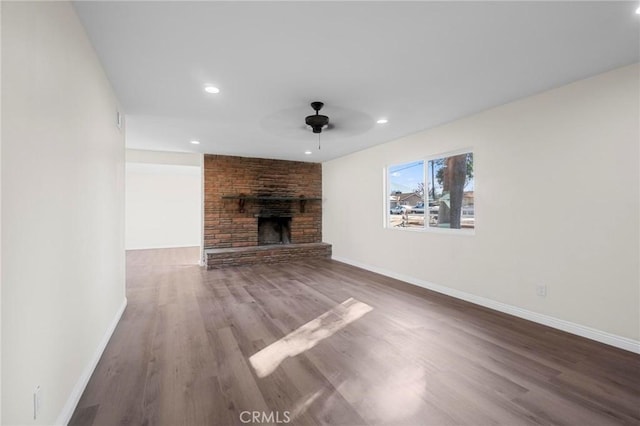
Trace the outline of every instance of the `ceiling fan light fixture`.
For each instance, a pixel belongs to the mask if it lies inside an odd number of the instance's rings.
[[[316,114],[305,117],[305,123],[312,128],[313,133],[321,133],[323,128],[327,126],[329,122],[329,117],[324,115],[320,115],[319,112],[323,107],[324,105],[322,102],[316,101],[311,103],[311,107],[315,110]]]

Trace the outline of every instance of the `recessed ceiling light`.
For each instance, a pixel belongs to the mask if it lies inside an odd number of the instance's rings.
[[[384,124],[388,123],[388,120],[386,118],[382,118],[382,119],[377,120],[377,124]]]
[[[305,152],[306,155],[311,155],[312,153],[312,151],[308,150],[306,151]]]
[[[200,143],[200,141],[196,140],[191,140],[190,143],[195,145],[199,145]]]
[[[219,88],[218,88],[214,86],[208,85],[207,87],[206,85],[204,89],[207,93],[216,94],[220,92]]]
[[[638,7],[635,12],[636,14],[640,14],[640,7]]]

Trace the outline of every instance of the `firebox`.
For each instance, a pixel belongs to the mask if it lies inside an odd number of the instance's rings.
[[[258,245],[287,244],[291,243],[291,217],[281,216],[270,216],[268,217],[258,217]]]

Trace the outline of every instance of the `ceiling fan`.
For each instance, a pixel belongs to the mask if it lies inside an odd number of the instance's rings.
[[[313,133],[317,133],[318,134],[322,132],[323,128],[328,127],[329,123],[329,116],[319,114],[319,111],[324,107],[324,103],[319,101],[315,101],[310,104],[315,111],[315,115],[310,115],[305,118],[305,123],[312,128]]]
[[[309,103],[305,103],[289,108],[276,111],[266,116],[261,120],[260,124],[263,129],[281,138],[289,140],[309,141],[309,129],[315,135],[322,136],[323,141],[333,142],[340,141],[346,141],[347,138],[365,133],[373,126],[374,121],[371,116],[363,112],[331,104],[330,109],[331,117],[320,113],[326,107],[322,101],[316,101]],[[314,112],[310,116],[308,109],[310,105]],[[300,122],[302,117],[306,117],[304,122]]]

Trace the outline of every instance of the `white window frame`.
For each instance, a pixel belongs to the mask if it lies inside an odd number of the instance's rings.
[[[457,229],[433,227],[429,226],[429,203],[430,199],[429,190],[431,182],[428,171],[429,162],[438,159],[470,153],[473,154],[474,176],[474,194],[477,190],[477,184],[475,180],[476,170],[477,172],[476,154],[473,147],[461,148],[463,149],[454,150],[405,161],[399,161],[388,164],[383,168],[384,196],[384,202],[383,227],[387,229],[412,232],[421,232],[473,236],[477,227],[477,208],[474,200],[474,228],[463,228]],[[405,164],[418,161],[423,161],[423,179],[425,190],[424,201],[425,205],[424,222],[424,227],[404,227],[390,226],[390,215],[391,202],[390,197],[391,191],[389,173],[390,168],[401,164]]]

